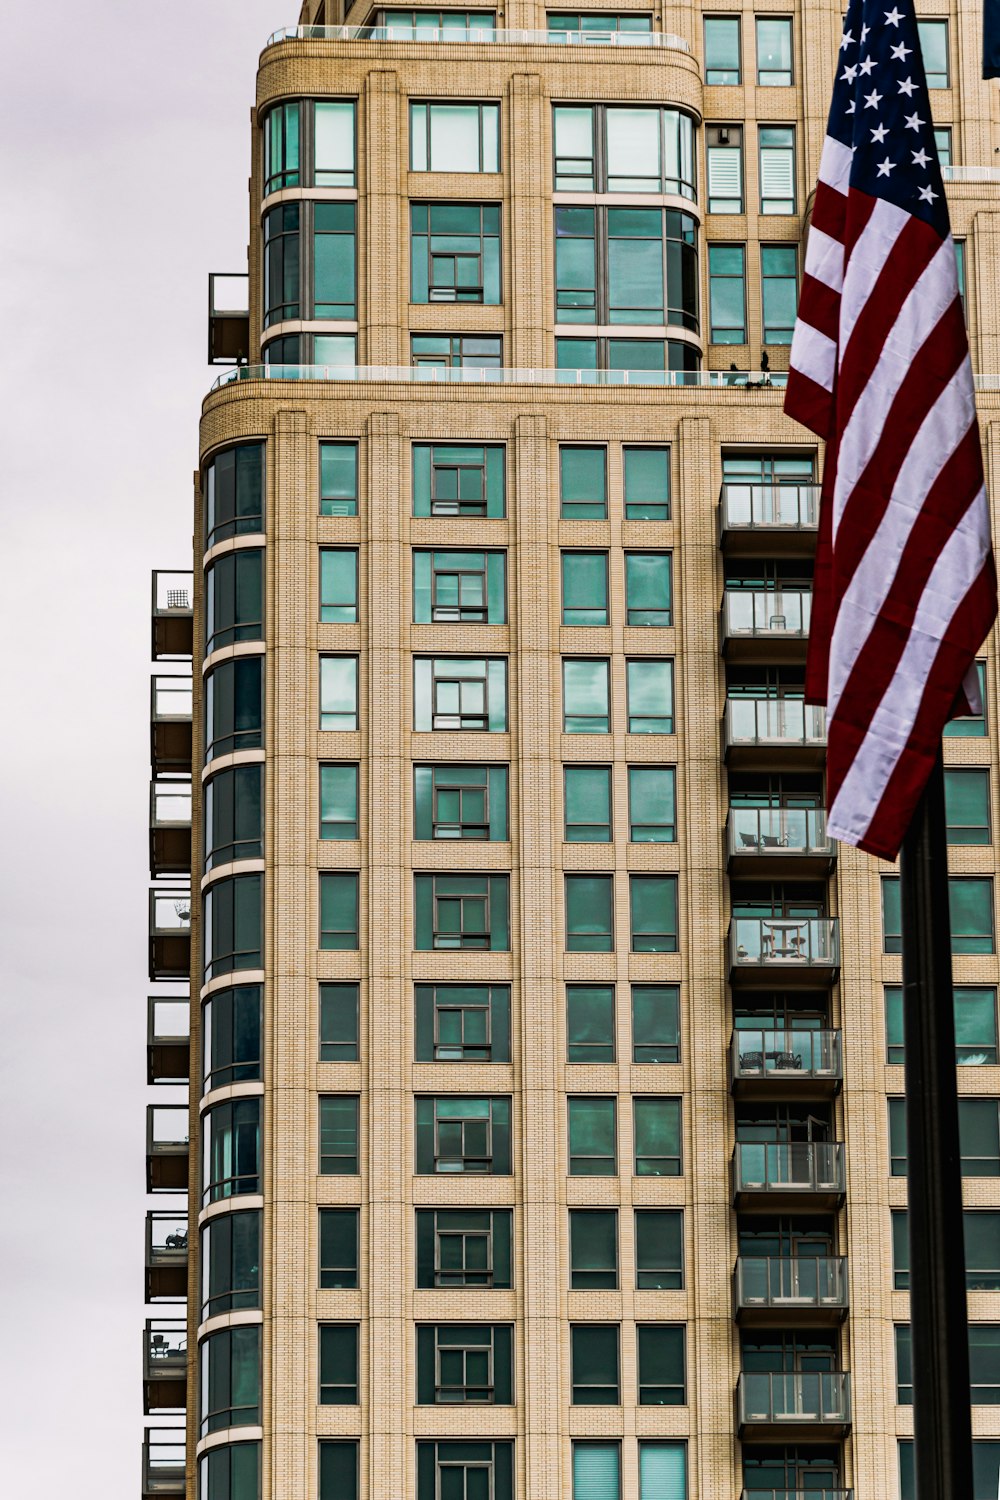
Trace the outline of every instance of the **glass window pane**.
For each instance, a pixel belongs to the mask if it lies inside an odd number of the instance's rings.
[[[646,626],[665,627],[672,624],[672,559],[669,553],[627,553],[625,557],[625,571],[627,624],[631,626]]]
[[[566,875],[565,879],[566,943],[568,951],[590,951],[611,952],[613,947],[613,877],[609,875]]]
[[[620,1500],[620,1447],[618,1443],[573,1442],[573,1500]]]
[[[614,986],[570,985],[567,989],[567,1056],[570,1063],[590,1063],[611,1062],[615,1061],[615,1037]]]
[[[740,21],[737,16],[729,17],[706,17],[704,23],[705,57],[705,82],[710,85],[732,86],[741,83],[740,36]]]
[[[659,657],[627,661],[628,729],[630,733],[673,733],[673,662]]]
[[[617,1157],[615,1131],[616,1103],[615,1098],[607,1098],[571,1095],[567,1101],[569,1136],[569,1175],[613,1176],[616,1172]]]
[[[602,659],[565,659],[563,663],[564,731],[568,733],[608,733],[610,726],[609,677],[609,662]]]
[[[627,447],[623,448],[625,519],[659,521],[669,520],[670,514],[669,449],[664,447]]]
[[[607,842],[611,840],[611,770],[609,766],[568,766],[564,768],[565,840],[575,842]]]

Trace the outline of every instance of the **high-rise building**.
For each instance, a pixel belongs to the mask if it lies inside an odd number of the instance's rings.
[[[307,0],[297,26],[275,33],[261,55],[253,120],[247,301],[211,280],[210,357],[230,361],[203,403],[192,573],[154,577],[149,1081],[190,1084],[190,1105],[150,1105],[147,1238],[144,1496],[259,1500],[912,1500],[899,906],[895,867],[831,844],[824,829],[824,714],[802,702],[821,450],[781,409],[802,252],[842,22],[834,0],[743,0],[567,11],[521,0],[498,10],[390,9]],[[996,934],[997,670],[992,643],[981,653],[986,714],[953,724],[945,741],[977,1482],[973,1500],[996,1500],[1000,1459],[1000,1106]],[[1000,141],[996,97],[978,77],[978,0],[917,0],[993,478],[1000,461]]]

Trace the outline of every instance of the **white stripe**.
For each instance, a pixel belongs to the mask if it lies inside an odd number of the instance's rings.
[[[890,408],[917,352],[957,294],[954,250],[949,236],[912,288],[883,346],[879,359],[865,388],[858,398],[842,436],[838,456],[838,469],[833,499],[832,528],[834,543],[842,515],[855,485],[880,440]]]
[[[901,232],[912,218],[908,213],[887,200],[878,199],[846,262],[844,275],[839,338],[841,363],[852,331],[889,259]]]
[[[848,191],[851,165],[853,158],[852,148],[827,135],[824,140],[818,176],[826,185],[846,195]]]
[[[842,289],[844,274],[844,245],[814,226],[810,226],[808,233],[805,267],[807,273],[838,293]]]
[[[831,837],[856,845],[867,832],[910,735],[923,698],[927,679],[955,613],[981,571],[988,546],[988,516],[985,490],[981,488],[938,558],[923,593],[911,633],[893,677],[838,792],[827,820]]]
[[[895,579],[899,564],[914,524],[933,484],[974,421],[975,409],[971,369],[967,358],[946,386],[923,421],[900,468],[884,515],[839,603],[830,643],[828,710],[833,715],[846,684]]]
[[[828,391],[832,391],[837,362],[837,347],[835,343],[800,316],[796,321],[790,357],[790,368],[806,376]]]

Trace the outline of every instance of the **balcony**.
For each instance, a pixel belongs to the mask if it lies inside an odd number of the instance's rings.
[[[943,182],[948,183],[1000,183],[1000,168],[985,166],[961,166],[951,165],[941,167]]]
[[[815,1441],[846,1436],[851,1425],[849,1372],[742,1372],[736,1390],[736,1414],[738,1433],[759,1440],[779,1442],[811,1439]]]
[[[154,570],[152,574],[152,655],[154,660],[191,659],[193,651],[193,576],[191,572],[173,572]]]
[[[809,555],[814,550],[819,516],[820,486],[813,483],[786,483],[776,485],[731,482],[722,484],[719,508],[720,543],[731,553],[779,555]]]
[[[836,846],[826,832],[826,810],[819,808],[763,808],[731,807],[726,823],[725,842],[729,874],[739,876],[751,875],[775,879],[822,876],[831,872],[836,856]]]
[[[186,1436],[183,1428],[147,1428],[143,1441],[142,1456],[142,1500],[152,1500],[159,1496],[183,1497],[186,1492]]]
[[[843,1076],[841,1034],[839,1030],[804,1029],[738,1030],[732,1036],[730,1054],[732,1091],[737,1097],[787,1099],[831,1098],[840,1091]]]
[[[787,383],[787,372],[774,372],[762,379],[756,372],[703,370],[687,371],[615,369],[421,365],[360,367],[348,365],[265,365],[244,365],[217,377],[210,390],[217,391],[235,381],[312,381],[319,382],[488,385],[514,386],[611,387],[618,386],[731,391],[745,401],[748,391],[778,397]]]
[[[249,279],[247,273],[210,273],[208,289],[208,364],[213,365],[241,365],[249,359],[250,345],[249,306]]]
[[[184,1409],[186,1402],[187,1370],[187,1326],[185,1321],[152,1319],[146,1321],[143,1339],[143,1387],[144,1411]]]
[[[690,52],[690,47],[686,40],[676,35],[655,32],[639,33],[612,32],[595,30],[577,34],[536,30],[497,30],[493,26],[457,25],[430,28],[401,25],[382,26],[304,25],[279,29],[268,38],[267,47],[290,41],[397,43],[446,43],[519,46],[555,45],[609,45],[615,47],[637,47]]]
[[[191,896],[189,887],[177,885],[167,887],[153,886],[149,893],[149,978],[154,981],[161,980],[188,979],[190,974]]]
[[[733,1281],[734,1320],[745,1326],[753,1325],[795,1328],[837,1325],[845,1319],[848,1308],[847,1262],[845,1257],[762,1257],[740,1256],[736,1264]]]
[[[776,664],[804,661],[810,626],[812,591],[807,589],[768,590],[726,589],[720,614],[720,652],[728,661]]]
[[[782,984],[832,982],[839,971],[839,922],[836,918],[808,917],[736,917],[731,920],[728,938],[729,971],[732,982]]]
[[[824,762],[826,750],[825,708],[806,704],[801,698],[727,697],[723,724],[723,743],[726,762],[733,767],[770,770],[819,766]]]
[[[188,1239],[188,1221],[186,1213],[148,1211],[146,1215],[145,1238],[145,1285],[147,1302],[159,1299],[184,1299],[187,1293]]]
[[[168,1083],[187,1083],[190,1075],[190,1002],[187,996],[149,996],[147,1006],[147,1080],[149,1084]]]
[[[737,1209],[775,1213],[799,1211],[832,1211],[840,1207],[844,1199],[846,1187],[844,1145],[837,1142],[743,1142],[735,1146],[732,1162],[732,1199]]]
[[[854,1489],[817,1489],[804,1490],[783,1488],[779,1490],[754,1488],[742,1490],[740,1500],[854,1500]]]
[[[151,761],[154,778],[169,773],[190,775],[192,768],[192,679],[190,675],[176,676],[155,675],[151,681]]]
[[[186,1105],[148,1105],[147,1110],[146,1139],[146,1176],[148,1192],[186,1192],[188,1188],[189,1156],[189,1113]]]
[[[172,875],[189,874],[191,867],[191,836],[192,796],[190,779],[180,778],[161,778],[151,782],[149,822],[150,874],[154,878]]]

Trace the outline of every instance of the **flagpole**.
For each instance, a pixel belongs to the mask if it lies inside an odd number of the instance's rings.
[[[959,1500],[973,1493],[971,1412],[959,1132],[943,767],[941,749],[901,848],[901,891],[911,1322],[916,1500]]]

